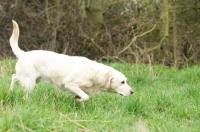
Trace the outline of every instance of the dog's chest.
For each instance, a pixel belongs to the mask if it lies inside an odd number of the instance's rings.
[[[103,92],[104,90],[100,87],[102,86],[97,85],[93,85],[90,87],[81,87],[82,90],[89,95],[97,95]]]

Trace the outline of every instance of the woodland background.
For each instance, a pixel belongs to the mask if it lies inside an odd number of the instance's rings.
[[[9,38],[12,32],[12,25],[11,20],[13,19],[18,22],[20,29],[20,33],[19,46],[26,51],[38,49],[49,50],[65,54],[83,56],[99,61],[117,61],[129,63],[156,65],[154,64],[179,67],[181,68],[200,63],[200,0],[0,0],[0,59],[13,58],[14,57],[9,44]]]

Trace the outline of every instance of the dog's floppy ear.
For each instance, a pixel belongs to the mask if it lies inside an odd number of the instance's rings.
[[[105,73],[104,80],[104,87],[108,89],[109,88],[110,88],[111,81],[113,78],[113,77],[110,71],[106,74]]]

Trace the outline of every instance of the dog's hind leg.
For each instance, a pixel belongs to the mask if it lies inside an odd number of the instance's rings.
[[[18,80],[21,84],[21,85],[24,90],[24,94],[25,92],[24,98],[28,98],[29,95],[33,90],[36,84],[36,80],[39,76],[39,74],[35,68],[33,63],[28,59],[26,58],[22,58],[20,61],[20,58],[16,65],[16,75]]]
[[[9,90],[10,91],[8,92],[13,91],[14,87],[16,81],[18,81],[16,74],[13,74],[12,77],[10,86]]]
[[[21,81],[19,80],[21,84],[24,89],[24,94],[25,94],[23,98],[25,99],[29,97],[29,95],[33,90],[36,84],[36,80],[34,79],[28,79]]]

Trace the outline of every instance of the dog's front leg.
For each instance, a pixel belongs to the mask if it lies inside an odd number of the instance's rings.
[[[84,102],[88,100],[89,100],[89,96],[83,91],[78,87],[74,85],[65,85],[65,88],[69,89],[70,91],[77,95],[78,98],[75,98],[76,100],[80,102]]]

